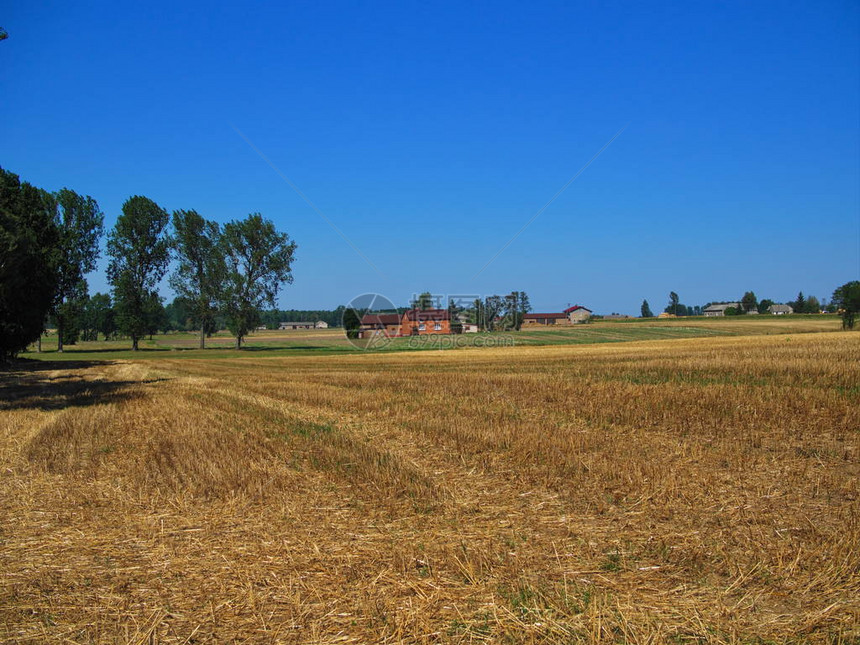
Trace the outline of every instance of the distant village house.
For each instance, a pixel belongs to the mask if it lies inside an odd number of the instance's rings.
[[[371,314],[365,314],[360,321],[359,334],[359,338],[369,338],[375,335],[383,335],[389,337],[395,337],[400,335],[401,317],[399,313],[373,313]]]
[[[280,322],[278,329],[281,330],[314,329],[323,329],[328,327],[328,324],[324,321],[311,322],[309,321],[300,321],[298,322]]]
[[[739,309],[741,306],[739,302],[729,302],[731,303],[713,304],[703,310],[703,315],[707,317],[714,317],[725,316],[726,310],[730,308]]]
[[[404,336],[432,334],[452,334],[450,311],[443,309],[411,309],[402,314],[400,334]]]
[[[780,304],[773,304],[768,307],[767,311],[773,315],[782,315],[793,314],[794,310],[790,305]]]
[[[592,316],[592,311],[580,305],[576,305],[566,309],[562,312],[552,313],[528,313],[523,315],[523,325],[571,325],[586,322]]]

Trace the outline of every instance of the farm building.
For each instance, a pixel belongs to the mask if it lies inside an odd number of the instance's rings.
[[[314,326],[317,329],[325,329],[329,327],[328,323],[324,321],[317,321]]]
[[[529,313],[524,315],[523,320],[523,325],[564,325],[569,324],[569,317],[564,313]]]
[[[566,309],[562,312],[552,313],[528,313],[523,316],[523,325],[567,325],[576,324],[587,321],[591,317],[592,311],[580,305],[575,305]]]
[[[462,333],[477,333],[479,330],[477,324],[473,323],[462,323]]]
[[[299,322],[280,322],[278,329],[281,330],[309,329],[315,329],[315,322],[301,321]]]
[[[703,315],[709,317],[725,316],[726,309],[731,308],[739,309],[741,305],[737,302],[728,302],[730,303],[712,304],[703,310]]]
[[[773,304],[768,307],[767,311],[773,315],[785,315],[793,313],[793,309],[790,305],[780,304]]]
[[[401,321],[400,335],[405,336],[414,335],[437,334],[452,334],[450,312],[445,309],[430,309],[426,310],[416,309],[410,309],[403,314]]]
[[[359,336],[362,338],[368,338],[374,335],[384,335],[388,337],[400,336],[401,320],[401,316],[397,313],[372,313],[370,314],[365,314],[360,321]]]
[[[583,306],[575,305],[564,310],[564,312],[568,317],[570,323],[575,324],[585,322],[591,317],[592,311]]]

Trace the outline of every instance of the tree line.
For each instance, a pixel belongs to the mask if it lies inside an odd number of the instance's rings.
[[[107,337],[117,333],[130,337],[133,351],[138,349],[140,339],[160,328],[167,313],[157,289],[173,259],[176,267],[168,282],[188,308],[188,318],[200,332],[200,348],[205,346],[205,337],[213,332],[219,316],[236,338],[237,349],[247,334],[260,325],[262,308],[274,308],[279,289],[293,281],[291,270],[297,245],[258,213],[220,225],[191,210],[176,210],[171,214],[147,197],[133,196],[126,200],[115,225],[107,235],[108,279],[112,293],[89,296],[85,275],[94,270],[100,253],[99,243],[104,234],[104,216],[95,199],[65,188],[53,194],[21,180],[16,174],[0,168],[0,362],[8,359],[40,339],[49,318],[57,327],[58,352],[80,335],[94,340],[100,332]]]
[[[758,300],[753,291],[748,291],[737,301],[707,303],[704,307],[684,305],[675,291],[670,292],[668,303],[663,312],[679,316],[695,316],[702,315],[703,311],[714,304],[738,304],[727,308],[724,313],[727,316],[739,316],[753,313],[766,314],[771,306],[778,304],[785,304],[791,306],[794,313],[818,314],[823,312],[830,313],[839,313],[842,318],[844,328],[853,329],[855,318],[860,309],[860,281],[851,281],[837,288],[834,292],[829,303],[824,298],[820,301],[814,296],[805,296],[801,290],[795,300],[784,303],[778,303],[770,299]],[[643,300],[640,311],[640,317],[644,318],[655,317],[647,300]]]

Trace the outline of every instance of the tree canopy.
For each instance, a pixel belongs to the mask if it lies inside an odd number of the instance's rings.
[[[217,312],[217,305],[225,279],[226,267],[220,244],[220,226],[215,222],[206,220],[194,210],[176,210],[173,215],[173,250],[178,266],[168,281],[175,292],[189,303],[192,323],[199,326],[199,348],[205,348],[205,334],[214,332],[214,323]]]
[[[242,339],[260,323],[260,310],[266,305],[274,307],[277,294],[282,285],[292,283],[291,266],[297,246],[287,234],[278,232],[271,221],[265,219],[257,212],[242,220],[229,222],[224,226],[220,245],[226,264],[225,281],[221,296],[221,302],[229,328],[236,338],[236,349],[241,348]]]
[[[103,233],[103,215],[96,201],[91,196],[82,196],[66,187],[54,195],[55,207],[55,220],[58,231],[58,284],[53,305],[53,309],[58,331],[58,351],[63,352],[63,342],[73,343],[77,336],[78,331],[76,318],[80,315],[88,292],[85,275],[95,269],[99,253],[99,241]],[[66,327],[70,322],[75,326],[67,332]]]
[[[121,332],[131,337],[133,350],[138,350],[138,340],[152,329],[151,319],[153,304],[153,295],[159,282],[166,272],[169,259],[169,241],[166,233],[169,217],[168,212],[147,197],[133,196],[123,204],[122,212],[108,238],[108,253],[111,258],[108,268],[108,279],[112,286],[118,327]]]
[[[20,180],[18,176],[0,168],[0,363],[14,356],[40,337],[56,292],[58,255],[58,233],[53,214],[53,200],[48,193]]]
[[[850,281],[837,288],[834,292],[831,299],[842,319],[842,323],[843,329],[854,329],[856,315],[860,312],[860,281]]]

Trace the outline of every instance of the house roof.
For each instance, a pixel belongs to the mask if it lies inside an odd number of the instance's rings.
[[[564,310],[564,313],[567,314],[580,310],[589,311],[587,312],[592,313],[593,312],[589,309],[583,306],[578,305],[574,305],[574,306],[568,308]]]
[[[735,302],[728,303],[713,304],[702,311],[724,311],[729,308],[739,308],[741,303]]]
[[[444,309],[430,309],[426,310],[412,309],[405,312],[406,319],[410,321],[433,321],[450,320],[450,314],[448,310]]]
[[[525,314],[524,318],[528,319],[537,318],[552,318],[554,319],[567,318],[567,315],[564,313],[529,313]]]
[[[373,313],[375,314],[365,314],[360,321],[362,325],[388,325],[399,324],[401,320],[400,314],[394,313],[387,313],[379,314]]]
[[[768,311],[775,312],[784,312],[793,313],[793,309],[791,306],[783,304],[773,304],[768,307]]]

